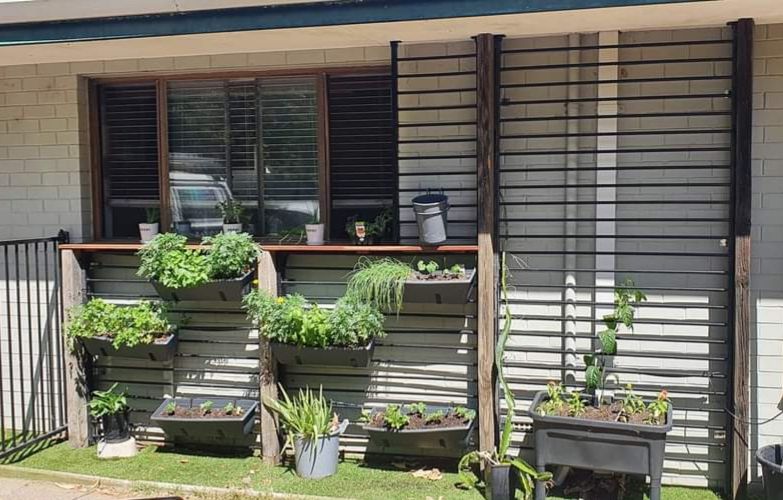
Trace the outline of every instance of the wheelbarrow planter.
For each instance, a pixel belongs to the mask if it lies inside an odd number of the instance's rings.
[[[366,425],[361,428],[368,433],[370,441],[384,448],[442,449],[461,453],[469,448],[470,437],[474,426],[474,420],[469,420],[465,425],[450,427],[439,427],[416,429],[391,430],[384,427]],[[437,406],[427,406],[427,412],[442,411],[446,413],[452,408]]]
[[[240,399],[172,398],[168,398],[162,402],[152,415],[151,421],[164,431],[167,439],[177,445],[199,445],[217,449],[247,447],[253,443],[254,439],[253,428],[258,405],[257,401]],[[221,408],[230,403],[243,409],[243,414],[237,415],[214,417],[185,417],[166,414],[166,407],[172,401],[178,406],[186,408],[195,408],[207,401],[213,401],[213,408]]]
[[[476,269],[465,269],[465,278],[457,279],[426,279],[409,278],[405,283],[403,302],[420,303],[451,304],[464,304],[473,286],[476,273]]]
[[[152,285],[163,300],[170,301],[208,301],[241,302],[243,297],[251,291],[252,283],[255,273],[253,269],[241,277],[230,280],[222,280],[212,281],[199,285],[191,287],[175,288],[170,288],[157,281],[152,281]]]
[[[141,344],[131,347],[125,345],[115,348],[110,337],[103,337],[81,338],[80,340],[85,349],[89,354],[99,356],[109,356],[139,359],[143,359],[160,362],[171,361],[174,357],[176,353],[178,341],[176,331],[172,331],[169,335],[155,339],[152,343],[146,344]]]
[[[324,349],[272,342],[270,345],[273,355],[278,363],[286,365],[316,365],[362,367],[368,367],[374,351],[374,340],[365,346],[355,347],[333,347]]]
[[[643,425],[618,422],[608,422],[570,417],[540,415],[536,409],[549,398],[543,390],[537,394],[531,406],[530,415],[533,421],[535,437],[536,466],[539,471],[544,471],[547,465],[561,465],[591,470],[598,470],[637,475],[649,475],[651,485],[650,500],[660,500],[663,463],[667,433],[672,429],[672,405],[670,404],[664,425]],[[544,500],[547,494],[544,482],[536,482],[536,500]]]

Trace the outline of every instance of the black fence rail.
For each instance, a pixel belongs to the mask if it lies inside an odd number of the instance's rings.
[[[21,239],[0,241],[0,344],[0,459],[5,459],[34,445],[49,439],[64,436],[66,428],[64,344],[60,329],[63,317],[58,246],[67,240],[68,234],[62,231],[56,236],[47,238]]]

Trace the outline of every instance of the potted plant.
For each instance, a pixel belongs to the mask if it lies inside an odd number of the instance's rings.
[[[233,232],[237,233],[242,232],[243,228],[242,219],[245,210],[240,201],[233,198],[229,198],[224,201],[218,203],[216,207],[220,212],[223,219],[223,224],[222,228],[224,233]]]
[[[137,252],[141,259],[138,275],[150,280],[158,293],[164,299],[177,301],[192,300],[240,301],[245,293],[249,292],[256,267],[259,250],[249,233],[224,233],[204,238],[200,248],[188,248],[186,236],[169,233],[159,235]]]
[[[72,308],[69,312],[69,320],[65,331],[70,340],[79,340],[90,355],[113,356],[147,359],[153,361],[168,361],[174,358],[177,345],[176,327],[166,319],[162,306],[145,301],[129,306],[119,306],[94,297],[85,304]]]
[[[422,402],[417,403],[401,405],[393,404],[381,409],[363,412],[362,419],[365,424],[363,428],[369,435],[371,442],[377,443],[384,448],[436,448],[462,454],[468,446],[476,414],[474,410],[460,406],[450,407],[446,406],[428,405]]]
[[[372,259],[364,257],[359,260],[348,281],[348,294],[356,296],[358,300],[375,303],[383,310],[399,312],[404,302],[427,303],[454,303],[461,304],[466,302],[475,278],[475,269],[468,269],[462,264],[441,267],[439,263],[433,260],[419,260],[414,267],[396,259],[390,258]]]
[[[107,391],[94,391],[92,399],[88,403],[91,416],[96,419],[100,420],[103,433],[103,441],[107,443],[120,443],[126,441],[131,437],[130,433],[129,414],[130,409],[127,403],[127,398],[125,392],[115,392],[118,384],[114,383]]]
[[[259,327],[261,334],[269,339],[271,348],[276,360],[282,364],[310,364],[363,367],[368,365],[374,350],[374,339],[385,336],[383,328],[383,315],[374,306],[347,298],[340,299],[330,311],[307,301],[303,296],[296,294],[279,297],[273,297],[265,291],[255,290],[245,297],[243,305],[249,316]]]
[[[624,398],[614,398],[607,394],[606,381],[610,366],[609,359],[617,353],[617,331],[622,326],[632,331],[636,306],[646,299],[644,293],[634,288],[634,283],[628,279],[614,290],[614,311],[603,318],[605,329],[598,334],[600,348],[592,354],[585,356],[585,384],[591,394],[585,395],[576,390],[567,395],[560,384],[550,383],[547,391],[538,392],[531,406],[536,446],[536,466],[540,470],[551,463],[579,468],[603,470],[626,474],[649,475],[651,480],[650,499],[660,500],[662,470],[667,433],[672,429],[672,408],[665,389],[653,401],[645,401],[634,393],[631,386],[627,386]],[[536,494],[537,499],[544,499],[543,485],[539,483]]]
[[[160,209],[156,208],[145,208],[146,216],[146,223],[139,223],[140,239],[142,243],[146,243],[152,240],[159,232]]]
[[[340,435],[345,431],[349,422],[347,419],[340,422],[338,415],[332,411],[331,404],[324,399],[321,387],[317,395],[309,389],[299,391],[298,396],[292,400],[281,386],[282,399],[277,400],[267,398],[263,401],[267,407],[278,415],[282,427],[286,434],[286,446],[292,446],[295,454],[295,469],[298,476],[310,479],[318,479],[334,475],[337,471]]]
[[[167,439],[179,445],[206,445],[215,449],[243,447],[249,446],[254,441],[253,430],[258,402],[246,399],[166,398],[152,414],[151,420],[165,432]]]
[[[496,347],[495,354],[498,383],[502,390],[507,409],[498,447],[490,451],[472,451],[464,455],[459,462],[458,468],[462,487],[475,488],[482,482],[474,472],[473,467],[484,463],[483,485],[485,497],[491,500],[511,500],[516,498],[516,490],[519,489],[523,499],[528,499],[532,494],[536,483],[545,485],[551,478],[551,474],[541,469],[537,471],[520,457],[514,457],[509,454],[513,429],[516,404],[513,392],[505,378],[504,368],[505,350],[511,330],[512,318],[508,297],[506,254],[501,254],[501,298],[503,302],[503,323]]]
[[[761,466],[764,491],[766,500],[781,500],[783,497],[783,445],[779,444],[774,444],[760,447],[756,453],[756,458]],[[783,411],[782,404],[778,407]]]
[[[390,228],[393,220],[392,211],[387,208],[381,211],[372,221],[367,221],[360,219],[358,215],[350,217],[346,220],[345,230],[353,242],[358,245],[371,245],[383,239],[387,234]]]
[[[305,228],[307,240],[307,245],[322,245],[324,242],[325,224],[321,223],[318,208],[312,214],[310,223],[305,224]]]

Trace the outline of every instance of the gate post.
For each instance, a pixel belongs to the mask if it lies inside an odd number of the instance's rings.
[[[89,446],[89,420],[88,409],[89,393],[87,359],[83,349],[77,342],[70,346],[67,337],[64,341],[64,350],[66,385],[66,398],[68,439],[71,446],[78,448]],[[60,252],[62,280],[63,310],[67,312],[72,307],[84,302],[86,286],[86,273],[74,251],[69,249],[64,249]]]
[[[497,139],[497,65],[496,36],[485,33],[477,36],[476,40],[477,170],[478,254],[477,264],[478,276],[478,322],[477,326],[478,346],[478,390],[479,448],[484,451],[491,451],[495,446],[495,400],[494,365],[497,317],[496,248],[495,234],[496,214]]]

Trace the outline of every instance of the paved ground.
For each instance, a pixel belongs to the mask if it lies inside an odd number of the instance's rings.
[[[144,498],[130,493],[99,487],[93,487],[80,485],[24,479],[18,479],[0,478],[0,499],[6,500],[113,500],[135,498]]]

